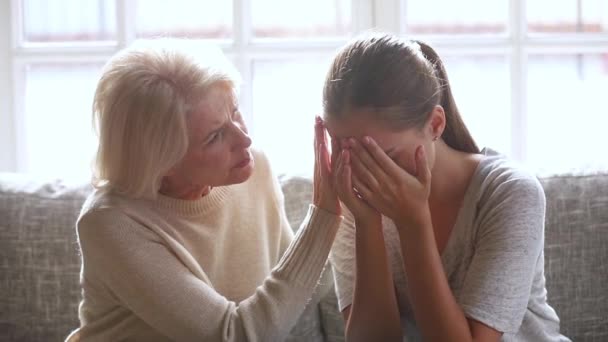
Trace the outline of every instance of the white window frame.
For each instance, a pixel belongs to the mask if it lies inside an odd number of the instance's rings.
[[[115,53],[135,40],[134,21],[134,3],[127,0],[116,0],[117,30],[117,38],[115,42],[106,43],[96,42],[92,43],[48,44],[23,43],[23,29],[21,1],[17,0],[0,1],[0,61],[0,73],[10,76],[0,80],[0,122],[4,123],[0,127],[0,171],[21,172],[25,169],[24,138],[24,82],[22,68],[31,62],[97,62],[104,62]],[[327,56],[346,41],[348,37],[341,39],[253,39],[252,35],[251,0],[233,0],[233,40],[217,41],[227,56],[234,61],[243,78],[243,86],[240,93],[240,103],[248,123],[253,123],[252,100],[253,61],[271,58],[289,59],[306,57]],[[371,28],[372,0],[352,0],[352,20],[353,32],[359,32]]]
[[[499,35],[490,35],[481,37],[468,35],[415,35],[415,38],[428,42],[439,51],[439,55],[459,55],[463,56],[488,55],[503,55],[508,57],[510,77],[511,123],[510,131],[511,147],[510,156],[518,161],[527,162],[526,148],[529,135],[527,124],[527,78],[528,74],[527,65],[528,57],[538,54],[571,55],[575,53],[585,54],[608,53],[608,33],[564,33],[547,35],[539,34],[531,34],[527,32],[526,0],[508,0],[509,7],[507,32]],[[406,0],[376,0],[375,5],[375,26],[402,36],[408,36],[406,18]]]
[[[0,171],[20,171],[24,170],[23,153],[23,98],[24,82],[20,70],[26,63],[52,61],[105,61],[113,54],[134,40],[135,34],[133,26],[126,23],[133,23],[133,2],[126,0],[117,0],[117,40],[114,44],[103,45],[97,44],[89,46],[85,44],[63,45],[21,44],[22,31],[20,0],[0,1],[0,62],[0,75],[7,75],[0,79],[0,160]],[[511,133],[511,157],[526,162],[527,128],[527,56],[538,54],[608,53],[608,33],[585,33],[550,35],[532,35],[527,32],[525,0],[509,0],[508,29],[504,34],[479,37],[471,35],[416,35],[415,38],[430,42],[443,55],[503,55],[508,57],[511,87]],[[234,37],[232,41],[219,43],[226,54],[232,58],[242,75],[244,82],[240,98],[247,122],[251,123],[255,119],[252,115],[252,82],[253,78],[252,61],[270,58],[295,58],[325,56],[346,40],[311,40],[251,39],[251,0],[233,0]],[[408,36],[405,18],[406,0],[352,0],[352,24],[354,33],[373,28]]]

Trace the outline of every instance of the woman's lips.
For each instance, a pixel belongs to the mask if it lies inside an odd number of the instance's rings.
[[[241,168],[245,167],[249,165],[252,159],[250,158],[252,157],[247,157],[242,161],[238,163],[235,167],[236,168]]]

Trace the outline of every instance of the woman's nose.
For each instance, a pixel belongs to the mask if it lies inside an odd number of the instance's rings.
[[[247,148],[252,145],[252,141],[248,134],[244,132],[242,132],[242,145]]]
[[[252,141],[248,134],[247,130],[243,122],[240,124],[236,124],[235,127],[236,132],[237,146],[243,148],[241,147],[248,148],[252,143]]]

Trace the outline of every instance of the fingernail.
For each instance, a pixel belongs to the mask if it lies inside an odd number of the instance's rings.
[[[371,144],[371,138],[368,136],[364,136],[363,138],[363,142],[366,144]]]
[[[315,119],[318,124],[322,123],[322,121],[321,117],[317,115]]]

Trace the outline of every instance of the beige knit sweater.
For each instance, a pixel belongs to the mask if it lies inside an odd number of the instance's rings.
[[[281,341],[293,327],[315,288],[341,221],[340,217],[311,205],[307,216],[294,239],[285,215],[282,193],[265,157],[254,151],[255,169],[251,178],[243,184],[215,188],[206,196],[192,202],[161,196],[156,200],[133,200],[102,191],[95,191],[84,204],[77,226],[82,258],[81,282],[84,296],[79,308],[81,326],[68,337],[67,341]]]

